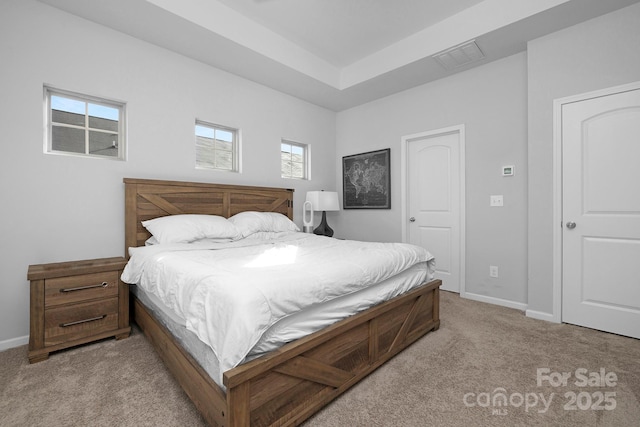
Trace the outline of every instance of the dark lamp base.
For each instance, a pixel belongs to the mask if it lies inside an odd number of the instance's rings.
[[[332,237],[334,233],[333,229],[330,228],[327,223],[326,218],[326,211],[322,211],[322,218],[321,222],[318,227],[313,230],[314,234],[318,235],[322,235],[330,237]]]

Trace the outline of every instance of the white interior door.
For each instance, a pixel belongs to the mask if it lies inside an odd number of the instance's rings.
[[[406,162],[407,172],[406,195],[407,199],[406,218],[406,241],[426,248],[436,259],[436,270],[435,277],[443,282],[442,289],[459,293],[463,282],[463,248],[464,230],[462,224],[464,199],[463,158],[463,134],[460,128],[424,133],[405,138],[407,158]]]
[[[563,225],[562,244],[562,321],[640,339],[640,90],[636,89],[565,104],[562,108],[562,209]]]

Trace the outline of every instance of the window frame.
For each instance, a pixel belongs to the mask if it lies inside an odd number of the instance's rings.
[[[126,161],[127,146],[126,107],[126,103],[121,101],[55,88],[44,84],[44,112],[45,120],[44,153],[49,154],[113,160]],[[80,129],[84,131],[85,135],[84,141],[85,149],[84,153],[71,151],[57,150],[53,148],[53,133],[54,123],[53,118],[52,97],[57,96],[71,100],[81,102],[85,104],[85,121],[84,125],[74,125],[66,123],[60,123],[54,122],[56,126],[73,129]],[[89,111],[88,104],[102,106],[116,109],[119,113],[117,133],[118,137],[117,147],[118,151],[117,156],[110,156],[98,154],[93,154],[89,152],[90,143],[89,132],[110,133],[115,133],[105,129],[95,128],[91,127],[89,117],[96,117],[89,115]]]
[[[283,179],[306,180],[311,180],[310,157],[310,145],[285,138],[281,138],[280,149],[280,162],[281,178]],[[282,145],[286,144],[292,147],[297,147],[302,148],[303,152],[303,158],[302,165],[303,175],[302,177],[286,176],[282,175]]]
[[[240,149],[241,133],[240,129],[228,126],[218,124],[198,119],[196,118],[194,128],[194,142],[196,143],[195,158],[195,168],[202,170],[211,170],[215,171],[240,173]],[[210,167],[204,166],[198,164],[198,154],[197,149],[198,135],[196,134],[197,126],[201,126],[215,130],[230,132],[233,136],[231,141],[232,169],[227,169],[219,168],[214,166]],[[217,150],[213,147],[214,152]]]

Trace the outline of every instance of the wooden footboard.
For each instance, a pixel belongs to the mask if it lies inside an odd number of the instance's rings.
[[[225,392],[212,380],[192,357],[184,351],[168,332],[134,296],[134,319],[154,346],[169,369],[206,420],[211,426],[290,426],[299,424],[426,333],[439,327],[439,294],[440,280],[435,280],[414,290],[289,344],[267,355],[232,369],[224,373]]]

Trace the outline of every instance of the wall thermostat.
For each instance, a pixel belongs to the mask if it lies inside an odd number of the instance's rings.
[[[514,166],[512,165],[508,166],[503,166],[502,169],[502,176],[513,176],[514,174]]]

